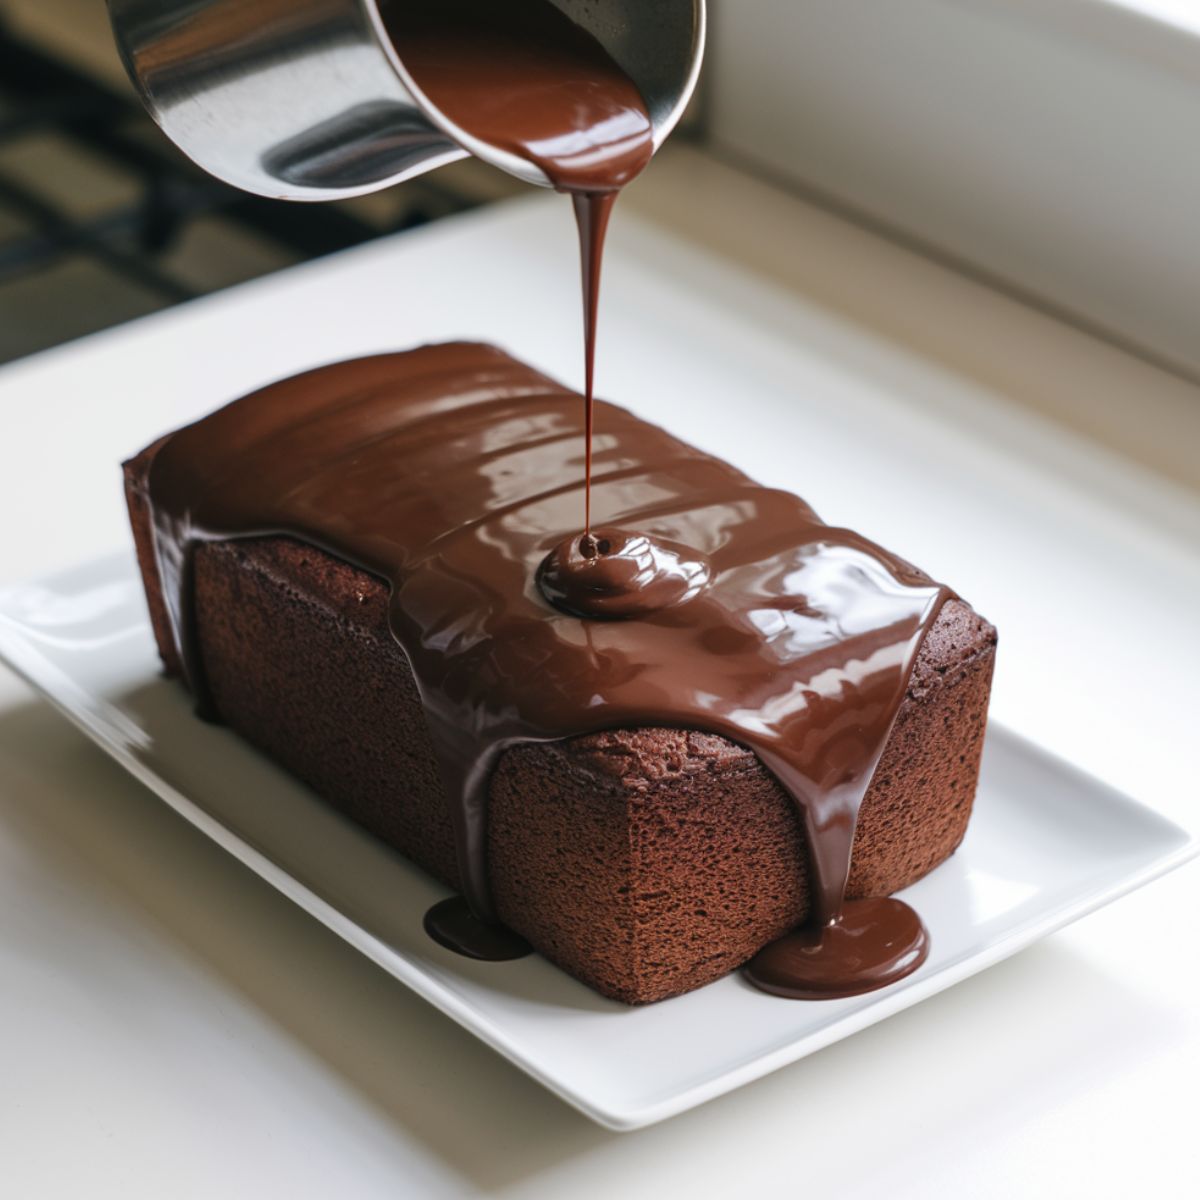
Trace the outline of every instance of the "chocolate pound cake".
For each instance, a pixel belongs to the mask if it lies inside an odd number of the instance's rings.
[[[449,345],[340,364],[276,384],[152,445],[125,464],[126,494],[155,634],[167,673],[184,678],[200,705],[298,776],[335,806],[454,889],[483,894],[488,916],[599,993],[634,1005],[674,996],[726,975],[821,908],[814,880],[814,834],[787,768],[745,715],[749,695],[768,713],[799,661],[808,681],[838,675],[861,709],[830,709],[839,742],[822,796],[857,786],[845,898],[883,897],[914,882],[949,857],[964,836],[976,785],[997,635],[968,605],[855,535],[823,526],[798,499],[757,488],[737,472],[612,406],[601,405],[595,497],[614,529],[598,533],[597,555],[638,527],[654,551],[629,550],[664,590],[651,608],[580,617],[533,581],[572,524],[555,506],[578,495],[579,397],[490,347]],[[827,593],[846,609],[830,617],[818,591],[792,595],[775,566],[754,576],[754,624],[701,610],[784,544],[762,549],[746,506],[807,532],[789,535],[788,563],[838,573]],[[507,589],[482,559],[456,560],[466,527],[472,552],[520,559]],[[356,470],[384,444],[391,458],[355,509]],[[654,674],[660,657],[708,707],[686,706]],[[852,589],[881,561],[887,584],[858,601]],[[721,664],[726,691],[700,688],[705,654]],[[776,674],[745,678],[765,654],[752,635],[779,656]],[[352,465],[315,484],[311,455]],[[781,646],[766,613],[792,641],[817,629],[803,653]],[[507,624],[476,620],[481,587]],[[859,620],[904,590],[906,609]],[[548,716],[524,695],[537,689],[555,711]],[[464,490],[455,464],[470,460],[472,485]],[[790,729],[812,742],[816,725]]]

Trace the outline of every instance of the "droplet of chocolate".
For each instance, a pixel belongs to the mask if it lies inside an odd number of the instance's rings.
[[[771,942],[754,956],[744,971],[749,981],[762,991],[792,999],[832,999],[857,995],[894,983],[915,971],[928,958],[929,938],[917,912],[896,898],[874,898],[843,902],[838,918],[823,928],[803,927]]]

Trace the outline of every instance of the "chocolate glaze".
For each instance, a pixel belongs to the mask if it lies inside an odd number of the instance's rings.
[[[603,540],[636,559],[637,529],[708,572],[692,596],[615,620],[581,620],[550,604],[539,587],[577,514],[582,486],[579,396],[489,346],[456,343],[340,363],[273,384],[173,435],[158,453],[148,476],[158,561],[173,632],[192,687],[205,704],[203,672],[194,638],[189,577],[193,548],[204,540],[288,533],[384,578],[391,590],[389,620],[420,690],[452,815],[464,894],[472,912],[485,923],[492,918],[485,849],[488,779],[500,754],[515,743],[560,739],[608,728],[671,726],[719,733],[753,750],[795,803],[810,846],[817,946],[797,956],[794,943],[753,967],[751,980],[779,991],[779,962],[805,994],[849,994],[898,977],[888,962],[917,963],[920,921],[898,902],[872,911],[870,938],[891,948],[868,969],[847,937],[837,937],[856,815],[898,711],[919,646],[947,593],[909,565],[849,530],[824,525],[796,495],[757,486],[739,472],[605,402],[597,405],[605,433],[597,439],[595,493],[604,514]],[[465,942],[460,922],[447,941]]]
[[[545,0],[403,0],[380,6],[386,27],[414,82],[437,108],[468,134],[537,164],[557,190],[571,194],[580,238],[584,322],[585,472],[583,539],[591,550],[591,477],[596,329],[603,246],[616,193],[645,168],[654,152],[652,123],[639,89],[596,39]]]

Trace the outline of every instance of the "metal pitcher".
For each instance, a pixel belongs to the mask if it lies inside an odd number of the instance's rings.
[[[471,136],[431,103],[414,82],[385,30],[377,0],[107,0],[116,40],[127,69],[152,116],[179,148],[207,172],[243,190],[273,198],[306,201],[337,199],[371,192],[472,154],[531,184],[550,186],[536,165]],[[675,126],[696,84],[705,36],[705,0],[551,0],[557,7],[594,35],[638,86],[651,114],[656,149]],[[395,3],[434,3],[438,0],[391,0]]]

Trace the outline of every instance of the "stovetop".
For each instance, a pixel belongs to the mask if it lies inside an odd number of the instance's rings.
[[[32,36],[0,15],[0,363],[277,269],[473,207],[519,187],[494,171],[481,180],[479,164],[467,163],[360,200],[333,204],[294,204],[255,197],[222,184],[198,170],[159,132],[131,91],[58,50],[51,39]]]

